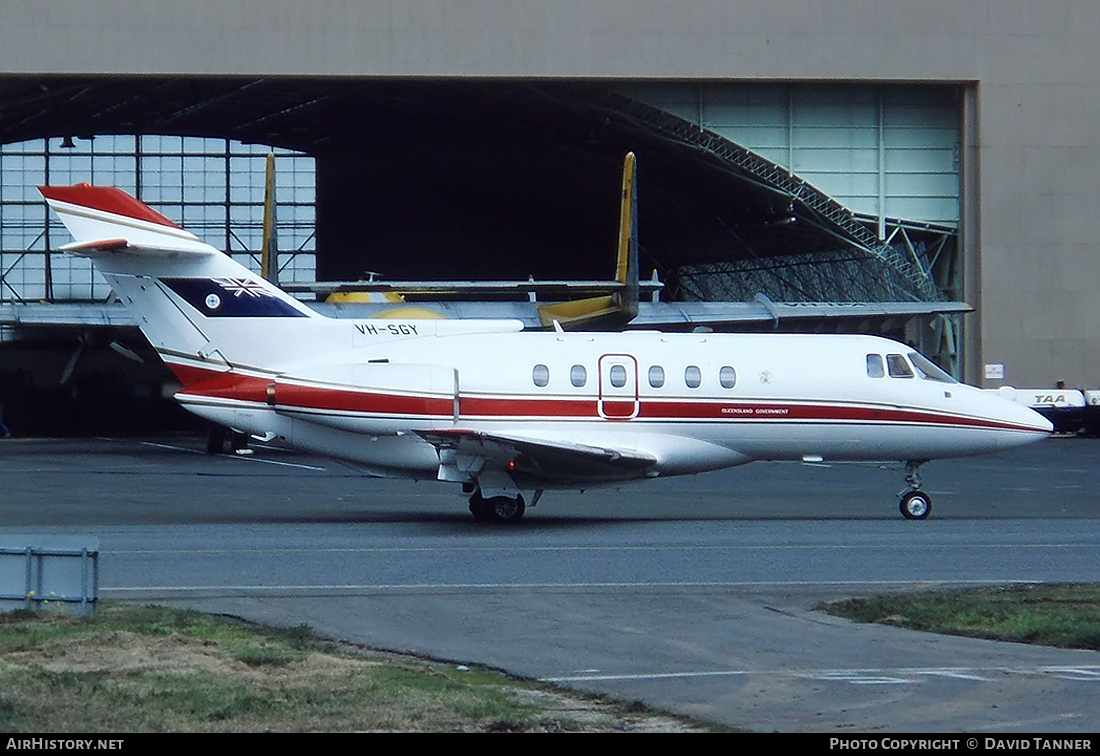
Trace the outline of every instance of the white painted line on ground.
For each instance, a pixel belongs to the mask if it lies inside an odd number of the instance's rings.
[[[244,592],[260,594],[313,591],[320,595],[325,592],[421,591],[487,591],[507,590],[516,591],[541,590],[606,589],[616,590],[629,589],[653,589],[773,587],[837,587],[889,585],[946,586],[950,585],[1029,584],[1042,581],[1032,580],[1010,581],[987,580],[960,581],[860,581],[842,582],[824,581],[820,582],[800,581],[778,582],[617,582],[531,583],[417,583],[395,584],[299,585],[282,584],[276,585],[180,585],[100,587],[99,592],[105,594],[126,592],[131,593],[193,592],[237,594]]]
[[[556,683],[604,681],[662,679],[742,676],[756,674],[750,670],[720,670],[722,671],[663,673],[607,675],[580,675],[557,677],[547,677],[539,678],[543,682],[552,682]]]
[[[577,674],[540,678],[541,681],[558,683],[633,680],[720,677],[758,675],[777,677],[790,677],[864,685],[899,684],[915,684],[923,681],[919,678],[934,677],[946,677],[963,679],[978,682],[990,682],[990,673],[1021,675],[1076,674],[1080,677],[1069,676],[1063,679],[1082,681],[1100,681],[1100,667],[1083,666],[1070,668],[1048,668],[1044,667],[1026,668],[1015,667],[943,668],[828,669],[822,670],[732,670],[623,674]]]

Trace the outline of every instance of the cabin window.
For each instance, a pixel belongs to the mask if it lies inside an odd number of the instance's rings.
[[[543,364],[536,364],[533,369],[532,374],[533,383],[538,387],[545,387],[548,385],[550,377],[549,368]]]
[[[578,364],[571,366],[570,373],[570,381],[573,386],[579,388],[585,386],[587,381],[587,373],[586,369],[583,365]]]
[[[697,366],[692,365],[685,368],[684,381],[688,388],[698,388],[701,384],[701,369]]]
[[[881,378],[885,376],[885,369],[882,356],[878,354],[866,354],[866,365],[867,375],[872,378]]]
[[[913,378],[914,374],[909,364],[901,354],[888,354],[886,358],[889,375],[896,378]]]
[[[612,386],[616,388],[621,388],[625,386],[627,381],[627,372],[625,366],[616,364],[611,366],[609,373],[609,379]]]
[[[917,371],[920,377],[924,379],[954,384],[958,382],[952,376],[930,360],[917,352],[912,352],[907,355]]]
[[[662,366],[654,365],[648,369],[648,380],[651,387],[657,389],[662,388],[665,382],[665,372]]]
[[[719,380],[722,387],[728,389],[732,389],[736,384],[736,370],[731,366],[723,366],[719,372]]]

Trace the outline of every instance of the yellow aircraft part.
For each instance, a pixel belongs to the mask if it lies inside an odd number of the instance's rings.
[[[326,302],[335,303],[404,303],[405,299],[402,294],[394,292],[376,292],[349,291],[345,292],[333,292],[326,298]]]
[[[616,270],[615,279],[626,287],[616,294],[550,304],[536,304],[542,327],[551,327],[556,321],[562,328],[593,326],[598,322],[609,323],[615,325],[621,320],[630,321],[637,313],[637,264],[635,155],[631,152],[624,157]]]
[[[536,307],[543,327],[549,327],[556,321],[563,327],[571,323],[588,321],[592,319],[618,312],[621,308],[613,295],[596,297],[550,304],[537,304]]]
[[[372,319],[385,319],[389,320],[396,319],[447,319],[445,315],[425,308],[411,307],[399,307],[383,311],[371,316]]]
[[[615,280],[626,283],[629,276],[637,273],[628,269],[630,240],[633,224],[637,221],[633,216],[636,210],[634,204],[635,156],[633,152],[628,152],[624,160],[621,201],[620,222],[618,238],[617,261]]]
[[[406,300],[403,294],[395,292],[376,292],[349,291],[345,292],[333,292],[324,300],[329,303],[373,303],[404,304]],[[373,319],[446,319],[445,315],[426,308],[411,306],[388,309],[370,316]]]
[[[275,184],[275,157],[273,153],[268,153],[266,160],[265,187],[263,210],[261,251],[261,276],[265,279],[277,284],[278,263],[277,258]]]
[[[615,327],[620,327],[635,317],[638,309],[637,234],[637,189],[635,173],[636,161],[634,153],[630,152],[624,158],[615,279],[623,287],[614,294],[549,304],[535,303],[542,327],[549,328],[556,323],[563,328],[577,328],[599,324]],[[405,297],[400,293],[349,291],[332,293],[325,300],[330,303],[379,302],[405,303]],[[444,315],[431,310],[411,306],[391,309],[377,314],[372,318],[433,319],[445,319]]]

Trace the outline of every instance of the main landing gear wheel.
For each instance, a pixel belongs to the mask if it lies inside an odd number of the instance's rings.
[[[475,520],[482,522],[487,521],[510,523],[519,521],[523,517],[526,507],[522,496],[511,497],[503,496],[492,497],[485,499],[478,490],[471,496],[469,506],[470,511]]]
[[[901,498],[899,507],[902,515],[907,519],[916,520],[921,520],[925,519],[930,515],[932,508],[932,501],[930,496],[922,491],[918,490],[909,490]]]

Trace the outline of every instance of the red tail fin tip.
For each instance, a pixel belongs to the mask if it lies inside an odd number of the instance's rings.
[[[48,199],[173,228],[180,228],[177,224],[120,189],[112,187],[97,187],[83,182],[72,186],[40,186],[39,189],[43,196]]]

